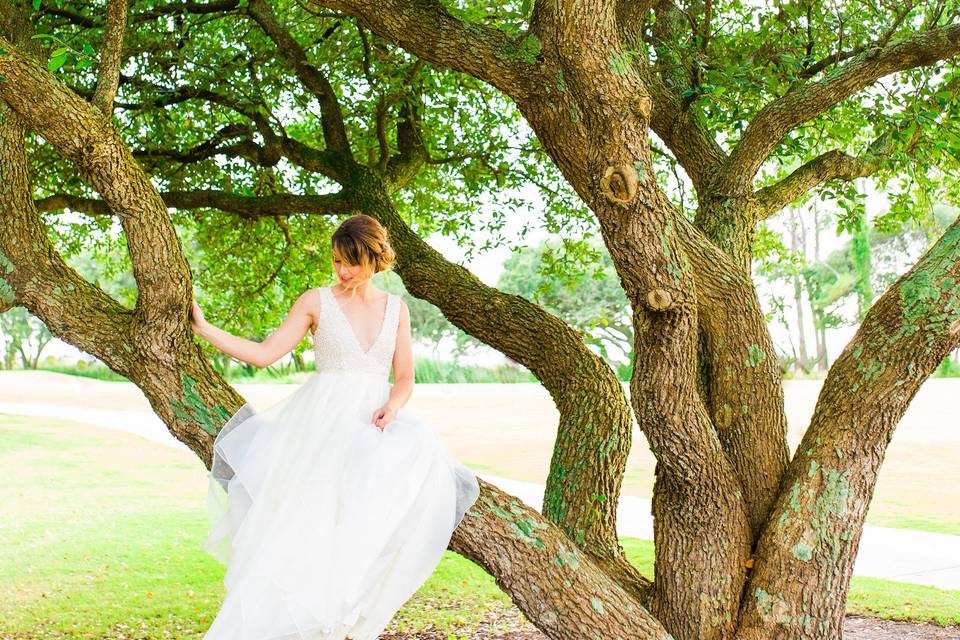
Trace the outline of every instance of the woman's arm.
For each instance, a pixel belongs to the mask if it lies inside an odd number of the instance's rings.
[[[414,367],[411,344],[411,332],[409,312],[407,305],[401,299],[401,306],[399,319],[398,332],[393,363],[394,380],[387,404],[397,411],[407,402],[412,393],[414,385]]]
[[[262,368],[269,366],[291,351],[303,338],[314,320],[314,311],[319,305],[318,294],[314,288],[303,293],[295,302],[280,326],[261,342],[251,341],[232,334],[212,325],[206,321],[196,302],[193,302],[192,321],[191,325],[194,332],[228,355],[246,363]]]
[[[405,302],[401,300],[401,304],[393,364],[394,379],[388,399],[382,406],[375,411],[372,417],[372,424],[382,430],[395,418],[400,408],[404,406],[412,393],[414,385],[414,368],[411,345],[411,334],[409,310]]]

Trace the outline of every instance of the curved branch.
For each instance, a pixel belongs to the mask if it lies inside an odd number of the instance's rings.
[[[398,152],[389,158],[384,173],[388,191],[396,191],[406,185],[415,176],[417,172],[429,159],[429,154],[423,140],[418,110],[419,103],[419,96],[413,96],[404,102],[400,109],[396,135],[398,147]]]
[[[316,195],[279,194],[264,196],[246,196],[214,190],[168,191],[160,194],[167,207],[186,210],[204,208],[216,209],[248,218],[284,216],[298,214],[321,215],[339,215],[352,210],[348,200],[343,193]],[[114,215],[104,200],[66,194],[57,194],[36,201],[37,210],[42,212],[57,211],[67,208],[94,216],[110,216]]]
[[[778,182],[758,190],[753,194],[757,220],[769,217],[813,188],[828,181],[837,179],[850,180],[871,175],[878,170],[891,154],[893,132],[887,131],[878,136],[860,156],[854,157],[837,150],[828,151],[810,160]],[[927,107],[934,110],[939,109],[938,97],[946,90],[955,94],[960,90],[960,78],[952,78],[934,92],[927,102]],[[905,144],[904,149],[911,154],[923,137],[923,130],[918,126]],[[898,127],[900,134],[907,130],[910,122],[903,122]]]
[[[53,246],[31,199],[22,119],[0,101],[0,240],[0,308],[22,306],[45,323],[52,333],[102,360],[114,370],[126,375],[129,371],[129,353],[134,349],[129,339],[132,314],[102,290],[82,277],[64,261]]]
[[[960,54],[960,25],[950,25],[910,36],[886,46],[873,48],[863,52],[823,79],[792,91],[764,106],[751,121],[740,140],[735,146],[713,185],[714,191],[719,194],[732,195],[747,190],[760,166],[788,132],[886,75],[915,67],[931,65]]]
[[[704,193],[719,168],[727,157],[702,120],[699,112],[688,109],[677,92],[667,87],[657,75],[641,70],[641,74],[650,92],[653,103],[651,110],[651,127],[672,152],[689,177],[698,193]]]
[[[248,14],[257,23],[276,45],[281,57],[291,65],[298,78],[304,85],[320,102],[322,114],[321,119],[326,145],[329,150],[346,154],[350,153],[350,148],[339,101],[327,77],[316,67],[308,62],[304,49],[277,19],[266,0],[250,0],[247,9]]]
[[[149,178],[133,158],[110,119],[63,85],[47,70],[4,38],[0,36],[0,47],[7,52],[0,57],[0,75],[6,79],[0,83],[0,96],[23,120],[26,126],[35,131],[78,167],[80,176],[98,192],[121,219],[138,286],[136,340],[163,359],[171,362],[176,358],[170,347],[192,339],[179,314],[171,314],[169,310],[185,305],[190,298],[190,269],[164,205]]]
[[[689,82],[679,70],[680,65],[661,64],[662,68],[652,68],[645,59],[637,59],[635,67],[646,85],[652,99],[650,126],[667,146],[690,178],[699,194],[703,194],[726,156],[703,121],[701,112],[690,109],[689,102],[682,99],[681,92],[689,86]],[[642,51],[646,46],[637,30],[646,14],[653,8],[657,17],[651,35],[659,60],[673,60],[679,56],[676,45],[681,38],[679,31],[682,25],[678,9],[672,0],[647,0],[640,2],[621,0],[618,5],[618,16],[621,38],[635,49]]]
[[[127,20],[128,6],[128,0],[109,0],[107,11],[107,20],[104,34],[97,85],[92,102],[94,106],[107,116],[112,113],[114,99],[118,88],[120,68],[122,61],[122,50]]]
[[[539,53],[540,41],[535,35],[525,34],[515,39],[496,29],[455,17],[437,0],[305,0],[308,5],[338,9],[356,17],[375,34],[398,45],[413,54],[440,66],[467,73],[500,89],[518,102],[536,89],[538,73],[531,59]]]
[[[410,293],[437,306],[453,324],[526,367],[538,377],[550,394],[560,414],[555,447],[546,484],[542,510],[544,517],[562,527],[567,536],[604,567],[622,586],[637,596],[649,584],[627,560],[617,537],[616,509],[632,436],[632,420],[623,387],[611,368],[584,343],[581,335],[563,321],[519,295],[509,295],[481,282],[464,267],[449,261],[412,231],[395,209],[383,185],[377,185],[378,177],[360,166],[353,182],[365,186],[351,194],[357,201],[357,210],[378,218],[387,229],[398,258],[395,268]],[[604,443],[599,452],[595,443]]]
[[[554,640],[583,640],[588,628],[595,637],[641,640],[662,640],[670,637],[660,622],[591,558],[583,554],[571,544],[564,532],[513,496],[480,479],[480,497],[454,532],[449,547],[484,568],[511,597],[527,618]]]
[[[834,179],[850,180],[871,175],[879,166],[877,159],[866,154],[862,157],[854,157],[837,150],[830,150],[805,163],[780,181],[756,191],[754,198],[758,219],[768,218],[818,185]]]

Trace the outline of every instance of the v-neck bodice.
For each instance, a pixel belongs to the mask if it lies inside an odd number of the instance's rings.
[[[379,331],[374,341],[367,350],[363,350],[354,330],[329,286],[320,288],[320,308],[318,329],[313,338],[316,367],[317,371],[340,370],[376,373],[387,377],[391,367],[396,344],[396,337],[399,319],[399,296],[389,293]]]

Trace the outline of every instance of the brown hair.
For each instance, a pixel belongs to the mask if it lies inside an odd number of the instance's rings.
[[[332,257],[352,266],[360,265],[362,270],[359,282],[350,287],[352,295],[356,291],[356,287],[365,282],[375,274],[391,268],[395,261],[395,253],[390,245],[387,230],[377,219],[365,214],[357,214],[344,219],[331,236],[331,251]]]

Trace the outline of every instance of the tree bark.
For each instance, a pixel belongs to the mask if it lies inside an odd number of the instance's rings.
[[[930,376],[945,356],[960,344],[960,218],[908,273],[903,275],[872,307],[858,331],[831,369],[819,397],[812,421],[786,474],[784,487],[758,546],[755,569],[743,606],[738,637],[747,640],[774,638],[832,638],[841,636],[845,603],[863,524],[883,458],[896,426],[921,384]]]

